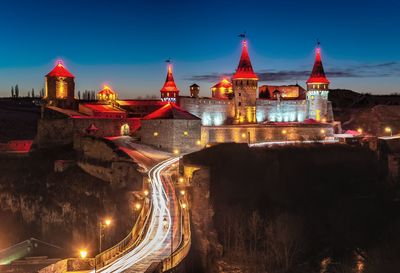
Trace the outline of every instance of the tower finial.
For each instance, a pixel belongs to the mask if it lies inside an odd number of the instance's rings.
[[[244,31],[238,35],[238,37],[243,38],[245,41],[246,37],[246,31]]]
[[[320,47],[320,41],[318,37],[317,40],[317,47]]]

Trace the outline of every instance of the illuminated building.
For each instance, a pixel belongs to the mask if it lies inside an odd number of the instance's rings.
[[[212,92],[212,98],[217,99],[232,99],[233,97],[233,89],[232,84],[227,78],[223,78],[221,81],[216,84],[211,88]]]
[[[56,65],[45,77],[45,94],[44,99],[48,105],[59,106],[66,108],[72,108],[76,107],[75,100],[75,88],[74,75],[69,72],[65,67],[62,61],[58,61]]]
[[[169,103],[145,117],[141,120],[141,127],[138,132],[139,135],[143,144],[154,146],[160,149],[171,151],[175,153],[190,151],[199,149],[197,143],[200,137],[201,125],[201,120],[197,117],[180,108],[174,103]]]
[[[117,95],[109,86],[105,85],[104,85],[103,89],[98,92],[97,97],[99,101],[104,101],[108,102],[108,101],[112,102],[116,100],[117,99]]]
[[[61,62],[46,76],[46,102],[38,128],[38,143],[44,145],[50,143],[70,144],[76,135],[80,136],[88,134],[98,137],[107,137],[125,135],[134,135],[145,144],[172,151],[176,150],[183,152],[198,149],[209,143],[232,142],[244,142],[255,143],[268,141],[309,140],[332,137],[334,132],[332,106],[328,100],[329,84],[323,69],[319,44],[316,50],[314,66],[310,77],[307,82],[307,91],[299,85],[264,85],[259,88],[259,97],[257,97],[258,77],[253,69],[248,50],[247,40],[243,39],[239,65],[231,78],[224,78],[212,87],[210,97],[199,97],[200,87],[196,84],[190,85],[188,96],[181,96],[174,79],[172,65],[168,60],[166,81],[160,91],[161,99],[118,99],[117,93],[106,85],[97,95],[97,101],[79,101],[74,99],[74,77]]]
[[[330,81],[326,78],[322,63],[321,56],[321,50],[318,42],[315,52],[315,60],[312,72],[307,82],[307,110],[308,118],[317,120],[318,121],[323,120],[321,119],[332,120],[329,116],[328,101],[329,85]]]
[[[256,123],[256,104],[257,92],[258,78],[256,74],[254,73],[250,59],[248,51],[247,42],[245,38],[242,42],[242,51],[239,63],[235,73],[232,78],[234,98],[235,104],[235,123]]]
[[[199,97],[200,89],[199,85],[198,85],[195,83],[191,85],[190,88],[190,97],[196,98]]]
[[[169,61],[167,68],[167,75],[166,80],[161,90],[160,89],[161,95],[161,99],[162,101],[171,102],[176,102],[179,95],[179,90],[176,85],[174,80],[172,64]]]

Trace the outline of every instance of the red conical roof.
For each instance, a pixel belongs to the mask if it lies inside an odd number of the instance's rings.
[[[54,69],[45,76],[48,77],[63,77],[74,78],[74,75],[67,70],[64,65],[62,61],[58,61],[57,65],[53,68]]]
[[[172,68],[172,64],[170,62],[168,65],[168,68],[166,80],[161,90],[159,91],[164,92],[179,92],[179,90],[176,85],[174,81]]]
[[[319,44],[316,49],[315,61],[314,64],[312,72],[309,79],[307,80],[307,84],[312,83],[329,83],[329,81],[326,77],[323,67],[321,57],[321,50],[319,46]]]
[[[254,73],[250,59],[248,51],[247,42],[246,40],[243,40],[242,45],[242,52],[238,67],[237,68],[235,74],[233,75],[233,79],[241,79],[239,78],[248,79],[258,79],[257,75]]]

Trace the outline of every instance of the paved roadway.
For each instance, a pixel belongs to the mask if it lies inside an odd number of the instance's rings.
[[[150,168],[149,173],[149,177],[151,180],[151,198],[153,205],[153,211],[148,230],[141,243],[134,249],[107,266],[97,271],[102,273],[119,272],[125,272],[129,273],[144,272],[154,262],[158,262],[167,257],[171,254],[171,235],[173,226],[174,241],[173,244],[175,250],[178,245],[181,237],[179,226],[180,222],[178,203],[175,192],[171,174],[175,169],[174,165],[180,159],[177,157],[167,159],[157,164],[154,163],[167,156],[165,153],[159,153],[153,157],[157,152],[156,150],[151,150],[145,147],[137,146],[131,143],[129,138],[119,138],[113,140],[119,145],[138,163],[145,168]]]

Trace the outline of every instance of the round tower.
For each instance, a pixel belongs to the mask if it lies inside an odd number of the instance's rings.
[[[248,51],[247,40],[243,37],[242,46],[242,51],[240,60],[237,68],[235,73],[232,78],[232,84],[234,96],[235,106],[235,123],[256,123],[256,104],[258,80],[258,76],[254,73]]]
[[[179,90],[176,85],[174,81],[172,63],[169,61],[167,61],[168,65],[167,66],[167,75],[166,80],[161,90],[160,89],[161,96],[161,100],[164,101],[176,103],[177,100],[179,96]]]
[[[69,72],[65,67],[62,61],[58,61],[57,65],[45,76],[45,93],[44,100],[46,100],[48,105],[58,106],[64,108],[73,108],[75,104],[75,86],[74,75]]]
[[[312,72],[307,82],[307,90],[306,94],[307,104],[307,115],[309,119],[314,119],[318,121],[330,119],[329,114],[328,104],[329,84],[330,83],[325,74],[321,58],[321,53],[320,44],[319,41],[315,50],[315,60]]]

